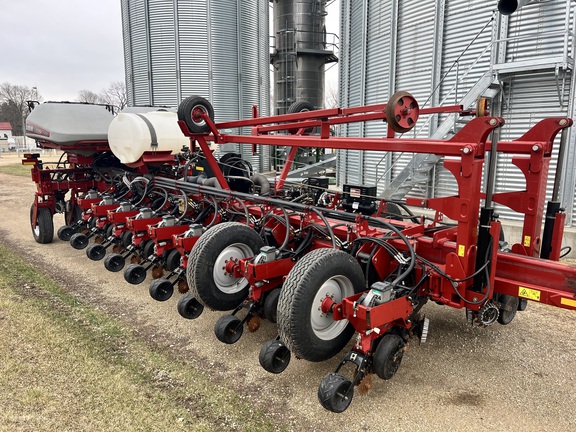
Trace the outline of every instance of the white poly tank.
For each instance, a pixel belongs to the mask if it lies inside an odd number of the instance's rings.
[[[164,151],[168,150],[174,153],[179,153],[184,146],[188,147],[190,143],[189,139],[184,136],[177,123],[177,114],[173,112],[158,111],[145,113],[120,113],[110,124],[108,131],[108,139],[110,147],[115,156],[119,158],[121,162],[126,164],[137,162],[145,152]]]

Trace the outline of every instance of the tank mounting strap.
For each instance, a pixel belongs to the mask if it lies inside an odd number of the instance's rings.
[[[148,128],[150,132],[151,143],[151,147],[156,148],[158,147],[158,142],[157,135],[154,128],[153,124],[143,115],[138,113],[135,114],[142,119],[144,121]]]

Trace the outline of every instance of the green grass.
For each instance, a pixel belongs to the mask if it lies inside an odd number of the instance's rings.
[[[20,431],[39,430],[46,431],[79,430],[101,431],[164,430],[208,431],[221,430],[274,430],[278,428],[266,415],[225,385],[215,383],[184,360],[135,336],[127,325],[78,299],[4,247],[0,246],[0,431]]]
[[[20,164],[10,164],[6,165],[0,166],[0,173],[18,176],[26,177],[30,178],[31,174],[30,175],[31,166],[27,166]]]

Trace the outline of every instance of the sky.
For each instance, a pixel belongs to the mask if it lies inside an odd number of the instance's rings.
[[[115,81],[125,81],[120,0],[0,0],[0,82],[37,88],[44,101],[76,100],[80,90],[88,90],[98,93]],[[328,32],[338,33],[338,0],[330,4],[326,24]],[[327,73],[326,89],[337,88],[337,67],[332,67]]]
[[[36,87],[46,101],[75,100],[80,90],[87,89],[98,93],[115,81],[125,81],[120,0],[0,0],[0,83],[8,82],[12,84]]]

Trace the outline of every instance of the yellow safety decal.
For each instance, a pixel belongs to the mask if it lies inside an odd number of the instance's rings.
[[[540,301],[541,293],[540,291],[520,286],[518,292],[518,296],[536,301]]]
[[[562,305],[566,305],[572,307],[576,307],[576,300],[565,298],[561,298],[561,303]]]
[[[458,256],[463,257],[465,256],[465,246],[463,245],[459,245],[458,248]]]
[[[531,236],[525,236],[524,239],[524,244],[523,242],[524,247],[529,247],[531,243]]]
[[[198,171],[204,171],[204,168],[200,166],[196,166],[195,169]]]

